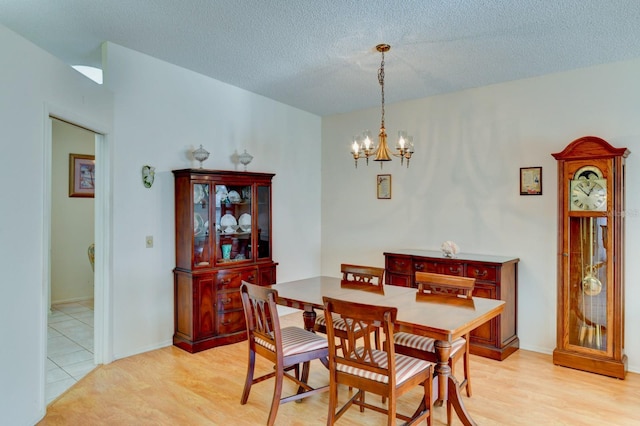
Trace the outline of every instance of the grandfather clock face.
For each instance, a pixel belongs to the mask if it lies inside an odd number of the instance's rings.
[[[607,351],[607,334],[609,319],[607,300],[607,256],[608,222],[606,213],[608,206],[608,192],[607,179],[602,169],[595,165],[587,165],[578,168],[571,176],[567,187],[569,224],[568,233],[569,265],[569,303],[568,344],[576,347]]]
[[[607,207],[607,180],[602,178],[602,171],[598,168],[594,166],[585,166],[576,171],[571,181],[569,190],[570,202],[569,206],[571,211],[606,211]]]

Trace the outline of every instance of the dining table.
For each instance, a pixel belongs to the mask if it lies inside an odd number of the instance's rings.
[[[336,277],[318,276],[286,282],[280,282],[270,286],[278,291],[277,304],[303,310],[304,327],[309,330],[313,330],[316,316],[315,310],[324,310],[323,296],[354,302],[398,308],[394,330],[408,332],[433,338],[435,342],[436,359],[435,372],[438,394],[436,405],[442,405],[448,400],[464,425],[475,425],[462,400],[457,380],[452,374],[448,363],[453,341],[500,314],[504,308],[505,301],[478,297],[467,299],[439,295],[418,293],[416,288],[389,285],[369,286],[356,285]]]

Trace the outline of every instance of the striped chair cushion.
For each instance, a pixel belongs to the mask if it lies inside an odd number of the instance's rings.
[[[394,344],[407,347],[427,352],[435,352],[434,343],[435,345],[435,340],[431,338],[413,334],[404,332],[399,332],[394,334]],[[465,347],[466,341],[463,337],[453,340],[452,345],[451,354],[455,353],[459,350]]]
[[[340,330],[346,332],[346,327],[345,320],[341,318],[337,315],[333,315],[333,321],[334,329]],[[326,318],[322,315],[317,315],[315,324],[327,328],[327,323]],[[357,324],[355,328],[356,332],[360,330],[360,326]]]
[[[423,360],[399,354],[395,354],[396,377],[396,384],[400,384],[411,377],[429,367],[432,364]],[[345,373],[384,383],[388,383],[388,377],[384,375],[379,374],[359,368],[337,363],[337,370]],[[382,368],[387,368],[387,352],[379,350],[372,350],[373,359]],[[363,354],[363,348],[357,348],[356,350],[359,354]]]
[[[283,352],[284,356],[306,352],[324,348],[328,348],[328,344],[327,339],[299,327],[291,327],[286,327],[281,329]],[[275,352],[275,346],[269,342],[257,337],[256,340],[256,344],[260,345],[274,352]]]

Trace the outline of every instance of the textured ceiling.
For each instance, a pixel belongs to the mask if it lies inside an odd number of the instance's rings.
[[[387,103],[411,99],[610,62],[640,57],[640,0],[345,0],[153,0],[0,0],[0,22],[68,64],[100,66],[100,43],[110,41],[321,116],[378,106],[381,101],[377,73],[381,58],[374,45],[385,42],[391,45],[391,51],[385,55],[385,97]]]

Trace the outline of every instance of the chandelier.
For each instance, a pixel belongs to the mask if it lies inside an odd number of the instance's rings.
[[[368,166],[370,156],[374,156],[373,161],[379,161],[382,169],[383,162],[391,161],[391,156],[399,157],[402,165],[405,158],[407,161],[407,167],[409,167],[409,161],[414,151],[413,136],[407,136],[407,132],[402,130],[398,131],[398,139],[396,145],[396,152],[391,152],[387,144],[387,135],[385,127],[384,68],[384,54],[390,50],[390,45],[386,44],[378,44],[375,49],[382,54],[381,64],[378,73],[378,80],[381,87],[381,121],[380,130],[378,136],[378,144],[374,145],[369,130],[365,131],[360,137],[354,135],[352,146],[352,154],[355,161],[355,167],[357,168],[358,159],[364,157]]]

